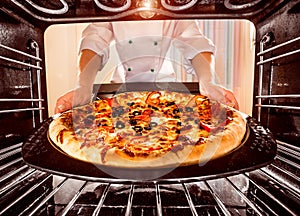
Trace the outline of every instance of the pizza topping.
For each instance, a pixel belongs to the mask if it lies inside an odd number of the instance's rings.
[[[148,104],[148,108],[150,108],[155,111],[158,111],[160,109],[158,107],[154,106],[152,106]]]
[[[112,107],[112,117],[119,117],[123,115],[125,111],[124,112],[124,107],[122,106],[118,106],[120,107]]]
[[[128,106],[132,106],[136,103],[132,102],[127,103]]]
[[[146,103],[152,106],[157,107],[160,103],[160,101],[161,93],[157,91],[153,91],[155,92],[150,92],[152,93],[148,94],[147,100],[146,98]]]
[[[60,142],[61,143],[63,143],[64,133],[68,131],[67,129],[64,129],[60,130],[56,138],[56,140]]]
[[[87,118],[83,120],[85,128],[88,128],[92,126],[94,122],[92,119],[88,118]]]
[[[150,153],[148,152],[152,152],[156,150],[160,150],[163,148],[159,146],[153,146],[155,147],[151,147],[144,149],[144,151]]]
[[[149,125],[149,126],[144,127],[144,130],[149,131],[153,128]]]
[[[205,142],[205,138],[204,137],[200,137],[197,142],[196,144],[204,144]]]
[[[136,133],[138,133],[142,132],[143,128],[140,126],[134,126],[133,129]]]
[[[214,127],[209,124],[205,123],[202,121],[199,122],[200,129],[203,129],[207,131],[208,132],[210,132],[216,130],[216,127]]]
[[[234,113],[231,109],[227,109],[226,112],[227,117],[229,118],[233,118]]]
[[[173,101],[167,101],[166,104],[167,107],[170,106],[176,105],[177,104]]]
[[[129,122],[131,126],[132,124],[132,126],[137,124],[137,121],[134,119],[130,119]]]
[[[90,120],[92,121],[95,120],[95,116],[93,115],[89,115],[85,118]]]
[[[179,143],[181,143],[183,145],[194,145],[197,143],[195,142],[188,137],[189,136],[184,135],[180,135],[178,139]]]
[[[135,155],[133,152],[126,148],[124,148],[123,151],[125,153],[131,157],[134,157]]]
[[[157,122],[151,121],[149,124],[150,127],[152,128],[157,126],[159,124]]]
[[[139,115],[131,117],[136,120],[141,120],[147,122],[151,121],[150,120],[150,116],[148,115]]]
[[[147,109],[143,111],[142,114],[145,115],[149,115],[150,116],[153,112],[153,110],[149,109]]]
[[[113,105],[113,98],[104,98],[106,99],[102,99],[107,102],[107,103],[111,108]]]
[[[181,128],[182,131],[186,130],[190,130],[194,127],[191,125],[186,125]]]
[[[105,156],[109,149],[111,149],[111,147],[109,146],[105,146],[105,147],[101,149],[100,156],[103,164],[104,162],[105,164]]]
[[[180,144],[175,146],[171,149],[172,152],[176,152],[184,149],[184,146]]]
[[[193,108],[191,107],[186,107],[185,110],[187,112],[193,112]]]
[[[123,139],[123,135],[124,137],[127,135],[119,133],[118,133],[114,136],[113,137],[113,138],[109,140],[109,144],[110,143],[114,145],[118,143],[122,143],[121,142]]]
[[[117,121],[115,126],[117,129],[121,129],[125,127],[125,124],[121,121]]]
[[[65,112],[67,113],[63,113],[60,118],[61,119],[64,126],[68,128],[72,128],[73,124],[72,117],[72,113],[70,112]]]
[[[131,114],[134,116],[142,115],[141,114],[141,112],[139,111],[135,111]]]

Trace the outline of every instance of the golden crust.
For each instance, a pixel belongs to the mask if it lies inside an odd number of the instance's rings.
[[[81,142],[79,142],[76,138],[76,136],[73,131],[72,131],[63,124],[62,120],[58,117],[59,118],[54,119],[49,126],[48,135],[52,142],[64,152],[68,155],[72,155],[77,158],[82,158],[81,149],[80,151]]]

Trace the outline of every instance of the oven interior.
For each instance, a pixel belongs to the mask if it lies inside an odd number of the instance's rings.
[[[40,1],[32,0],[5,0],[0,3],[0,119],[0,215],[298,215],[300,211],[299,166],[300,162],[299,137],[300,126],[299,99],[300,94],[299,83],[300,41],[299,22],[300,0],[274,0],[270,1],[254,0],[188,0],[182,1],[172,0],[151,1],[152,9],[144,5],[147,1],[65,0]],[[270,129],[277,141],[277,155],[271,164],[249,172],[244,172],[220,178],[216,178],[171,182],[173,183],[155,181],[137,182],[118,180],[106,182],[89,179],[85,180],[57,175],[28,166],[22,159],[22,145],[27,136],[48,118],[44,41],[43,35],[46,28],[53,24],[101,21],[146,20],[154,19],[247,19],[254,23],[256,30],[256,47],[253,102],[253,116],[265,127]]]

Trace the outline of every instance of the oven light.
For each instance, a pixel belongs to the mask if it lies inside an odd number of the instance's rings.
[[[141,0],[137,2],[137,6],[141,11],[139,13],[140,16],[145,19],[149,19],[155,16],[156,13],[152,11],[153,9],[157,8],[158,4],[157,0]]]

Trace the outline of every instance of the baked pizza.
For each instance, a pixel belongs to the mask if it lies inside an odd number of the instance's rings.
[[[107,166],[133,168],[148,168],[184,166],[202,163],[226,155],[240,146],[246,131],[246,122],[244,116],[238,111],[212,100],[200,94],[193,94],[165,91],[143,91],[141,92],[129,92],[117,94],[110,98],[101,99],[88,104],[65,112],[54,118],[49,127],[49,137],[52,143],[66,154],[77,159],[93,163]]]

